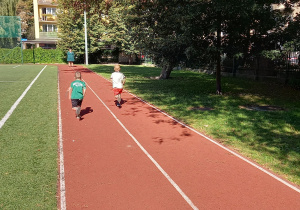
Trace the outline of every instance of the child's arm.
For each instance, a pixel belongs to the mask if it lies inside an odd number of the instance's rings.
[[[69,99],[71,99],[72,89],[70,86],[67,91],[69,92]]]
[[[86,88],[83,88],[83,97],[84,97],[86,92]]]

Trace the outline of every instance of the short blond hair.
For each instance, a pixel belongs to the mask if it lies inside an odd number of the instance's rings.
[[[76,73],[75,71],[75,79],[81,79],[81,72],[77,71]]]
[[[120,71],[121,70],[121,66],[119,64],[115,64],[114,69],[116,71]]]

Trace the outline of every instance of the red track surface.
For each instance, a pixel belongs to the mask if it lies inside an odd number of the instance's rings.
[[[137,209],[192,209],[193,204],[199,209],[289,209],[293,210],[300,209],[300,193],[275,179],[267,174],[187,128],[179,124],[128,93],[123,93],[122,97],[125,102],[121,109],[115,106],[113,94],[110,82],[80,66],[70,68],[65,65],[59,65],[59,77],[61,101],[62,123],[66,194],[66,209]],[[88,88],[82,107],[82,120],[78,121],[65,92],[74,78],[74,70],[82,71],[82,77],[95,92]],[[157,167],[142,150],[134,140],[134,137],[179,187],[192,203],[189,204]],[[126,128],[132,136],[131,137],[107,109],[108,107],[116,117]],[[102,103],[99,98],[104,102],[107,108]]]

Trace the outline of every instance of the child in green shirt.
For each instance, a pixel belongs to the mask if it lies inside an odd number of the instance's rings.
[[[72,107],[73,110],[75,110],[76,116],[76,118],[80,120],[81,116],[80,115],[82,101],[84,97],[86,90],[86,86],[85,82],[81,80],[81,74],[80,72],[76,72],[75,75],[75,81],[72,82],[68,90],[69,92],[69,99],[71,99]]]

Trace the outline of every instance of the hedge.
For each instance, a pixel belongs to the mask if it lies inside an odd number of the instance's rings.
[[[66,63],[66,55],[62,50],[58,49],[49,49],[38,48],[34,49],[24,49],[22,53],[23,53],[23,63]],[[17,48],[9,49],[1,48],[0,51],[0,63],[5,64],[9,64],[22,63],[21,54],[21,48],[19,47],[15,47]]]

